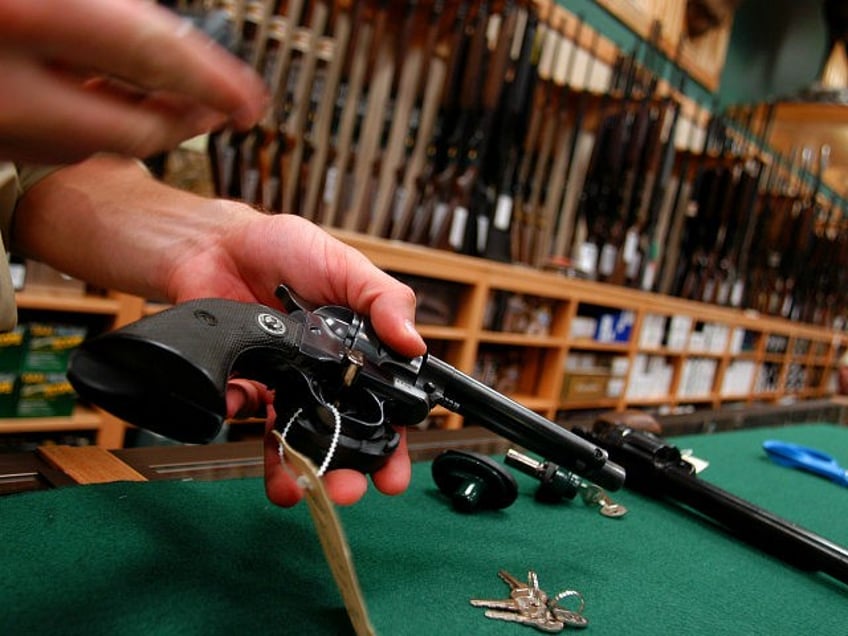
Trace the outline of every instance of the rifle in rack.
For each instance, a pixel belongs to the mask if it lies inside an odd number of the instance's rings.
[[[696,112],[689,123],[689,134],[676,171],[677,175],[674,196],[670,208],[672,218],[669,230],[665,253],[660,252],[659,257],[662,266],[658,268],[661,274],[656,287],[660,293],[670,294],[677,277],[681,248],[686,222],[690,214],[694,186],[702,171],[700,166],[705,160],[709,133],[705,132],[704,137],[705,141],[699,153],[695,155],[695,144],[697,136],[701,131],[700,122],[696,121]]]
[[[314,118],[315,104],[318,97],[314,91],[316,72],[319,59],[320,43],[326,29],[331,8],[326,1],[311,2],[303,50],[297,61],[297,72],[293,76],[291,98],[287,100],[288,112],[282,127],[286,137],[286,150],[281,167],[285,172],[283,183],[282,211],[301,211],[303,204],[302,193],[307,184],[304,178],[304,157],[307,152],[306,137],[309,121]],[[294,41],[297,34],[292,30],[288,36]],[[290,20],[289,24],[293,27],[295,23]]]
[[[512,246],[512,230],[517,172],[523,150],[523,141],[527,131],[529,116],[528,110],[532,107],[531,96],[536,78],[536,63],[534,52],[539,16],[530,8],[519,6],[516,12],[516,25],[510,53],[510,63],[506,73],[504,88],[502,94],[497,138],[500,144],[490,149],[497,151],[496,161],[488,164],[497,164],[486,177],[490,187],[496,194],[484,255],[488,258],[504,262],[510,262],[514,253]]]
[[[680,241],[680,253],[684,258],[678,260],[675,276],[673,293],[678,296],[691,299],[700,298],[704,290],[701,285],[704,270],[707,264],[708,245],[713,245],[715,235],[710,232],[717,227],[716,218],[721,204],[722,178],[727,178],[725,163],[733,159],[726,154],[728,141],[726,123],[721,115],[714,110],[709,121],[692,188]]]
[[[444,210],[447,204],[442,202],[456,167],[455,162],[459,152],[460,134],[454,131],[458,124],[460,108],[460,96],[464,79],[464,65],[473,28],[467,28],[475,18],[471,2],[462,1],[456,7],[448,34],[443,35],[438,49],[444,61],[444,85],[438,88],[431,82],[430,91],[440,90],[440,104],[434,120],[432,136],[426,145],[424,166],[415,178],[415,195],[410,199],[414,201],[411,211],[405,217],[407,228],[405,232],[398,230],[397,237],[418,244],[429,244],[439,222],[445,215]],[[443,67],[437,62],[434,68],[438,71]]]
[[[477,147],[482,140],[475,135],[481,108],[488,48],[487,33],[489,18],[489,3],[484,1],[473,6],[465,25],[463,77],[458,107],[446,153],[446,163],[441,171],[434,175],[436,201],[430,224],[429,243],[431,247],[459,251],[463,250],[471,195],[478,165]]]
[[[608,89],[602,96],[598,110],[594,141],[577,209],[578,233],[574,240],[578,266],[589,278],[597,278],[599,266],[599,246],[606,237],[610,223],[610,206],[614,190],[621,181],[623,137],[625,132],[630,102],[637,73],[637,59],[641,40],[632,53],[619,59]]]
[[[371,0],[360,3],[356,15],[356,25],[355,36],[351,47],[350,66],[344,86],[340,93],[342,103],[338,115],[338,131],[336,137],[334,157],[326,172],[322,198],[320,203],[321,211],[318,216],[325,225],[332,226],[338,225],[338,214],[347,193],[348,172],[352,161],[353,148],[360,111],[362,107],[366,76],[375,29],[384,22],[387,0]]]
[[[633,283],[643,290],[649,291],[654,288],[674,209],[673,204],[676,184],[673,173],[678,151],[677,146],[678,128],[682,106],[679,101],[669,94],[664,99],[662,109],[666,118],[670,109],[671,114],[667,130],[659,132],[666,138],[658,140],[661,146],[659,163],[647,178],[651,186],[646,188],[646,193],[650,194],[644,198],[640,218],[645,220],[645,230],[641,237],[639,249],[641,253],[641,270],[637,281],[634,277]],[[680,69],[678,91],[680,96],[685,95],[686,73]]]
[[[575,18],[575,27],[570,41],[566,39],[565,27],[568,21],[563,17],[563,40],[557,65],[554,71],[555,83],[561,86],[555,100],[556,104],[552,118],[555,129],[553,142],[554,152],[546,173],[542,174],[539,182],[543,187],[544,195],[541,204],[541,219],[535,228],[536,234],[533,242],[532,263],[535,267],[542,267],[550,257],[559,222],[559,216],[570,162],[573,156],[573,150],[579,130],[577,119],[577,111],[572,103],[576,88],[575,73],[578,55],[581,51],[581,38],[583,30],[583,17],[579,16]],[[587,62],[587,68],[592,65]]]
[[[614,216],[599,262],[599,278],[620,286],[635,276],[639,266],[639,246],[642,228],[645,223],[641,201],[650,174],[658,161],[667,103],[664,99],[658,107],[656,101],[660,74],[655,70],[647,70],[650,76],[647,87],[639,100],[624,112],[620,123],[621,137],[625,145],[623,171],[619,189],[610,208]],[[655,21],[652,27],[648,53],[657,54],[661,30],[659,21]],[[645,68],[649,68],[646,53]]]
[[[380,144],[382,140],[386,109],[389,100],[395,73],[395,51],[397,33],[388,26],[396,23],[406,9],[406,2],[394,3],[381,0],[374,23],[374,39],[370,53],[367,75],[368,79],[367,102],[357,143],[355,159],[353,163],[352,187],[350,200],[343,215],[342,228],[351,231],[363,231],[367,225],[367,215]],[[401,20],[406,26],[409,17]]]
[[[426,68],[421,75],[426,78],[418,124],[410,139],[414,146],[405,168],[401,187],[402,195],[398,213],[393,215],[390,237],[416,243],[424,243],[430,227],[435,200],[433,176],[436,171],[437,156],[444,142],[446,123],[454,110],[461,77],[459,60],[463,45],[465,23],[468,13],[468,2],[450,2],[439,10],[435,8],[433,14],[440,13],[439,27]]]
[[[381,161],[379,178],[368,233],[377,236],[387,236],[393,221],[397,221],[403,213],[403,209],[396,209],[399,200],[401,208],[407,191],[397,184],[403,171],[403,161],[410,148],[409,137],[416,105],[421,103],[420,93],[425,86],[426,75],[440,31],[444,1],[421,2],[418,7],[411,6],[410,24],[415,26],[409,34],[405,34],[397,40],[401,48],[397,58],[403,61],[391,122],[387,145]],[[431,109],[435,106],[432,100],[426,106]],[[417,119],[422,116],[419,105]]]
[[[301,212],[304,217],[313,221],[322,221],[319,217],[322,188],[326,186],[327,164],[331,155],[331,141],[333,124],[336,118],[339,91],[346,62],[352,56],[348,48],[351,40],[352,27],[355,16],[350,0],[335,0],[332,21],[332,48],[322,88],[321,102],[315,117],[315,122],[305,140],[309,147],[309,176]]]
[[[525,38],[530,48],[530,64],[528,69],[532,74],[524,91],[528,97],[526,103],[527,112],[523,115],[526,127],[522,132],[520,160],[512,185],[513,208],[511,252],[513,260],[523,263],[529,263],[529,255],[534,233],[535,216],[532,187],[534,167],[540,160],[540,156],[550,152],[550,133],[551,103],[556,92],[553,77],[553,69],[558,53],[561,49],[556,12],[553,17],[546,15],[539,15],[534,39]]]
[[[797,230],[794,234],[794,241],[788,275],[793,283],[791,290],[787,290],[787,296],[782,314],[795,320],[811,313],[809,307],[815,304],[815,296],[819,280],[812,275],[817,272],[817,263],[814,259],[817,236],[816,229],[821,223],[820,218],[825,212],[819,201],[823,180],[823,175],[829,164],[830,150],[829,145],[821,145],[819,152],[814,186],[804,199],[804,203],[795,225]]]
[[[745,296],[745,289],[749,275],[749,265],[755,236],[760,236],[757,232],[762,212],[763,190],[771,173],[765,169],[764,161],[757,154],[757,145],[763,145],[769,137],[771,126],[774,119],[775,106],[772,102],[766,107],[761,130],[757,136],[757,140],[748,151],[748,157],[743,176],[745,190],[741,198],[741,208],[738,214],[740,222],[732,236],[732,244],[726,260],[727,278],[729,289],[727,303],[734,307],[742,307]]]
[[[554,241],[551,257],[554,263],[564,262],[572,241],[574,231],[577,206],[584,184],[595,140],[594,131],[584,127],[590,95],[590,90],[599,39],[598,30],[593,30],[592,40],[588,52],[584,78],[579,88],[579,93],[574,111],[573,122],[566,163],[564,170],[565,178],[561,200],[556,217],[556,226],[553,231]]]
[[[244,166],[243,155],[247,155],[249,162],[252,149],[252,141],[257,133],[256,129],[246,132],[235,132],[228,127],[210,134],[208,145],[208,151],[215,190],[219,196],[235,198],[241,198],[244,185],[242,175],[249,172],[251,166]],[[276,3],[272,0],[264,0],[260,2],[252,2],[238,8],[238,22],[241,28],[236,34],[237,55],[250,64],[259,73],[265,76],[265,54],[269,30],[269,24]]]

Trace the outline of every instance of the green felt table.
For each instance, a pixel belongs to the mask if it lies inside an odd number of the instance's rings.
[[[578,589],[586,599],[587,634],[848,634],[848,586],[822,574],[802,572],[736,541],[687,512],[624,490],[614,495],[630,512],[620,519],[606,519],[578,500],[552,506],[534,501],[534,480],[518,474],[520,498],[507,510],[469,515],[454,512],[432,482],[429,463],[418,463],[408,493],[391,499],[371,491],[360,504],[340,510],[373,624],[379,634],[537,634],[529,627],[487,619],[468,599],[506,597],[507,588],[496,575],[501,567],[522,578],[533,568],[547,592]],[[281,510],[266,503],[261,480],[251,478],[209,482],[175,481],[76,486],[0,498],[3,573],[0,582],[0,634],[311,634],[353,633],[316,537],[306,505]],[[774,429],[758,429],[676,438],[672,441],[711,462],[701,477],[842,545],[848,545],[848,490],[818,477],[777,466],[760,449],[764,439],[777,438],[825,449],[848,466],[848,428],[817,423]]]

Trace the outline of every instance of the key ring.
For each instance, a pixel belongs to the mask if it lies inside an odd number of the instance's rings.
[[[580,615],[585,608],[585,600],[583,596],[579,591],[573,590],[563,590],[548,600],[548,606],[550,610],[558,609]],[[579,599],[579,608],[576,610],[570,610],[560,605],[560,601],[568,597],[573,597]]]

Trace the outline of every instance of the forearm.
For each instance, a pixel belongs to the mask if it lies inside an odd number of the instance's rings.
[[[181,255],[202,250],[201,242],[209,242],[238,226],[257,213],[248,207],[201,197],[172,188],[154,179],[135,161],[101,156],[59,170],[44,179],[31,189],[22,200],[16,213],[13,231],[13,245],[15,250],[27,256],[47,263],[68,274],[105,288],[115,289],[151,298],[169,300],[169,277]]]

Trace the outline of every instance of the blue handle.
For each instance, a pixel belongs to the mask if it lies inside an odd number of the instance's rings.
[[[763,447],[768,456],[775,462],[780,465],[803,470],[822,476],[844,486],[848,486],[848,470],[840,466],[834,458],[827,454],[818,450],[792,443],[775,440],[768,440],[763,443]]]

